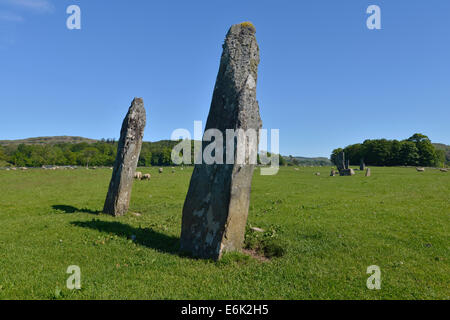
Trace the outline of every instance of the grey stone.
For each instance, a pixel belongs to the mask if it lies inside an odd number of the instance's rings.
[[[117,154],[107,196],[104,206],[103,212],[115,216],[121,216],[127,213],[131,196],[132,186],[141,149],[143,136],[146,123],[146,114],[142,98],[135,98],[132,103],[122,125]]]
[[[365,176],[368,177],[372,176],[371,175],[371,169],[369,168],[367,168]]]
[[[214,259],[220,259],[224,252],[242,250],[248,213],[250,198],[251,184],[255,165],[247,161],[238,165],[235,160],[234,164],[197,164],[194,169],[183,210],[180,250],[199,258]],[[209,114],[206,126],[206,130],[214,128],[222,132],[225,140],[227,129],[252,129],[258,132],[262,126],[256,94],[257,72],[259,61],[259,48],[256,40],[254,27],[249,22],[231,26],[226,37]],[[224,155],[229,152],[238,150],[235,142],[234,150],[224,149]],[[207,146],[203,142],[203,149]],[[236,151],[234,157],[236,161]]]
[[[364,171],[366,168],[365,164],[363,159],[361,159],[360,164],[360,171]]]
[[[337,163],[336,165],[339,172],[342,170],[345,170],[346,168],[345,154],[344,152],[340,152],[338,155]]]
[[[344,169],[339,172],[340,174],[340,176],[351,176],[355,175],[355,171],[352,169]]]

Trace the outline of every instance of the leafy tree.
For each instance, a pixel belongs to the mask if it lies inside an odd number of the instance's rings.
[[[279,155],[279,164],[280,166],[284,166],[286,165],[286,161],[283,156]]]
[[[353,165],[359,165],[362,158],[363,159],[364,157],[362,144],[355,144],[347,147],[344,150],[346,158],[350,160],[350,164]]]
[[[384,166],[395,166],[400,165],[419,166],[435,166],[439,163],[442,163],[442,153],[437,151],[435,147],[427,136],[419,133],[417,133],[408,139],[403,141],[382,139],[372,140],[367,140],[362,144],[356,144],[348,146],[344,149],[334,149],[330,159],[335,163],[338,154],[343,150],[346,154],[346,158],[349,159],[352,165],[357,165],[361,159],[364,159],[365,163],[369,165]]]
[[[399,160],[402,165],[408,165],[413,166],[418,165],[419,161],[419,155],[418,150],[414,142],[410,141],[403,141],[401,145],[400,152],[400,156]]]
[[[336,148],[338,149],[333,150],[330,159],[331,157],[331,162],[336,165],[338,164],[338,155],[343,151],[345,151],[341,148]]]
[[[87,147],[83,152],[83,157],[85,160],[86,166],[89,167],[89,162],[95,157],[96,157],[99,152],[99,150],[94,147]]]

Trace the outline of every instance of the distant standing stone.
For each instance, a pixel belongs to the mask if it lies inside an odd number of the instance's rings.
[[[103,212],[115,216],[122,216],[128,211],[132,188],[133,180],[137,165],[141,149],[143,136],[146,123],[146,113],[142,98],[135,98],[132,103],[122,125],[117,154],[107,196],[104,206]]]
[[[251,184],[255,165],[247,161],[241,164],[236,164],[236,153],[234,153],[234,164],[197,164],[194,169],[183,211],[180,251],[190,253],[197,258],[220,259],[224,252],[235,251],[240,251],[243,245],[250,199]],[[242,23],[231,27],[226,37],[208,119],[205,130],[214,128],[220,131],[226,137],[226,129],[252,129],[258,132],[262,126],[256,94],[257,74],[259,62],[259,49],[255,35],[255,29],[251,23]],[[226,153],[231,152],[230,148],[226,148]],[[259,144],[251,145],[256,149]],[[234,152],[238,148],[234,143]]]
[[[339,172],[342,170],[346,169],[345,157],[345,153],[344,152],[340,152],[337,157],[337,163],[336,165]]]
[[[364,171],[366,168],[365,164],[363,159],[361,159],[360,166],[360,171]]]
[[[371,175],[371,169],[369,168],[367,168],[365,176],[368,177],[372,176]]]

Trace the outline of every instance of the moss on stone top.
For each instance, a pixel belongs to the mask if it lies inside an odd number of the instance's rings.
[[[247,21],[245,22],[240,23],[240,26],[252,29],[254,31],[256,31],[256,28],[255,27],[251,22]]]

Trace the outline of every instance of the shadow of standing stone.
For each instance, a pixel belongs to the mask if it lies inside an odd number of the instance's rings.
[[[250,199],[251,184],[255,165],[246,161],[240,164],[236,163],[236,143],[232,144],[226,148],[224,153],[234,152],[234,164],[196,164],[183,210],[182,226],[180,248],[182,252],[189,253],[198,258],[212,259],[219,260],[224,252],[241,250],[243,246]],[[255,29],[251,23],[242,23],[231,27],[226,37],[208,119],[205,130],[216,129],[225,137],[227,129],[235,130],[239,129],[246,130],[252,129],[256,131],[256,137],[251,146],[246,143],[246,149],[254,147],[257,151],[259,130],[262,126],[256,94],[257,73],[259,62],[259,49],[255,35]]]
[[[127,213],[131,196],[133,180],[137,165],[142,145],[142,141],[146,122],[146,114],[142,98],[135,98],[132,103],[122,125],[117,154],[114,165],[113,172],[104,206],[103,212],[115,216],[121,216]]]

